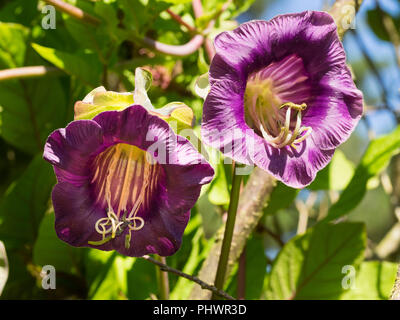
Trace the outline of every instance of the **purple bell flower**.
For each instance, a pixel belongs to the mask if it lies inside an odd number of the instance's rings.
[[[120,107],[114,111],[102,111],[104,106],[97,106],[95,102],[113,99],[114,109],[118,101],[132,101],[128,94],[108,93],[102,88],[98,88],[75,106],[76,117],[89,114],[94,110],[97,115],[92,119],[75,120],[65,128],[59,129],[50,134],[45,145],[44,158],[53,165],[58,182],[53,189],[52,198],[55,215],[55,227],[58,237],[72,246],[83,247],[91,247],[103,250],[115,250],[127,256],[140,256],[153,253],[163,256],[171,255],[179,249],[183,233],[190,216],[190,211],[199,197],[202,185],[212,181],[214,170],[188,140],[175,134],[171,127],[150,107],[146,108],[136,104]]]
[[[294,188],[303,188],[313,181],[317,172],[326,166],[333,156],[335,149],[349,137],[362,115],[363,109],[362,93],[356,88],[347,65],[344,49],[338,37],[336,26],[332,17],[324,12],[307,11],[301,13],[282,15],[276,17],[269,21],[253,21],[243,24],[234,30],[219,34],[215,40],[216,55],[212,61],[209,73],[210,89],[204,104],[202,131],[203,141],[236,161],[250,165],[256,165],[265,170],[282,182]]]

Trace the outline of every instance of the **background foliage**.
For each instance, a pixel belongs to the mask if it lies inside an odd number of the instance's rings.
[[[209,34],[210,39],[222,31],[235,28],[239,22],[270,18],[272,14],[289,12],[297,2],[296,12],[307,9],[327,9],[333,1],[317,1],[319,7],[309,1],[269,1],[235,0],[227,3],[223,0],[203,0],[204,15],[195,18],[190,0],[83,0],[67,1],[97,18],[101,22],[96,26],[79,21],[64,13],[56,12],[56,29],[42,29],[44,2],[33,0],[7,0],[0,3],[0,69],[42,65],[51,70],[45,76],[32,78],[17,78],[0,81],[0,297],[4,299],[149,299],[157,297],[156,268],[141,258],[124,257],[116,253],[69,246],[58,239],[54,230],[54,215],[49,196],[55,180],[51,166],[42,159],[43,144],[50,132],[65,125],[73,119],[73,104],[96,86],[103,85],[110,91],[132,91],[134,84],[134,68],[145,65],[153,74],[154,82],[149,94],[154,105],[160,107],[171,101],[182,101],[192,108],[196,116],[195,133],[199,132],[203,101],[194,93],[194,85],[197,78],[208,70],[209,61],[204,46],[187,56],[178,57],[155,52],[143,45],[143,36],[174,45],[184,44],[192,38],[192,32],[172,18],[167,9],[179,15],[188,25],[203,31],[214,18],[215,24]],[[336,153],[332,161],[306,189],[299,191],[278,183],[272,193],[258,226],[247,242],[245,251],[229,278],[224,289],[233,296],[249,299],[388,299],[395,279],[400,253],[400,165],[399,90],[400,1],[379,1],[367,0],[361,5],[356,28],[347,32],[343,40],[357,85],[364,91],[366,112],[355,133]],[[197,274],[215,239],[216,233],[223,222],[229,202],[229,187],[231,179],[231,166],[216,162],[215,151],[211,151],[210,159],[217,175],[210,185],[205,187],[194,209],[180,249],[176,255],[167,258],[168,265],[189,274]],[[194,285],[191,281],[170,274],[171,299],[188,299]],[[54,265],[57,271],[57,290],[42,290],[40,272],[43,265]],[[348,271],[343,266],[352,266],[355,271],[355,286],[346,286]],[[383,58],[371,53],[373,46],[377,52],[382,47],[390,58]],[[298,223],[307,218],[307,231]]]

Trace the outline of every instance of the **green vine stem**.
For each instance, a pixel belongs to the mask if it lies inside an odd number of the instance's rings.
[[[270,195],[277,181],[268,173],[259,168],[255,168],[241,193],[233,234],[226,272],[226,276],[230,274],[234,265],[241,254],[247,239],[256,227],[263,214],[263,209],[266,205]],[[215,281],[217,267],[222,245],[222,237],[224,233],[224,226],[218,232],[214,243],[210,251],[199,272],[198,277],[204,281],[209,283]],[[210,299],[211,295],[209,291],[202,289],[199,285],[195,285],[190,295],[189,299],[196,300]]]
[[[169,282],[168,273],[157,267],[156,269],[157,275],[157,279],[159,291],[159,299],[162,300],[169,300]],[[166,258],[164,257],[158,256],[156,255],[155,261],[156,260],[165,265],[166,263]]]
[[[215,285],[218,289],[222,289],[225,281],[228,262],[231,245],[235,223],[239,199],[240,191],[240,187],[242,179],[242,175],[238,175],[236,172],[237,164],[233,161],[233,174],[231,191],[230,196],[230,201],[228,211],[227,219],[225,227],[220,256],[215,280]],[[219,298],[214,293],[211,299],[215,300]]]

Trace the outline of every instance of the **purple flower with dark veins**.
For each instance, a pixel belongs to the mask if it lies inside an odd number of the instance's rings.
[[[356,88],[347,65],[344,49],[338,37],[335,22],[329,14],[322,12],[307,11],[301,13],[282,15],[276,17],[269,21],[253,21],[243,24],[234,30],[219,34],[215,40],[216,54],[210,66],[209,77],[211,87],[204,104],[202,131],[203,141],[221,151],[236,161],[246,164],[254,164],[265,170],[284,183],[295,188],[301,188],[313,182],[317,172],[326,166],[333,156],[335,149],[348,138],[362,115],[363,109],[362,93]]]
[[[139,95],[120,94],[97,88],[82,101],[76,104],[75,110],[79,116],[91,114],[97,110],[104,110],[103,106],[96,103],[112,100],[112,107],[121,111],[100,111],[93,119],[75,120],[65,128],[54,131],[49,137],[45,145],[44,158],[52,164],[58,181],[52,192],[52,198],[55,215],[55,226],[58,237],[72,246],[87,246],[103,250],[116,250],[122,254],[130,256],[142,256],[146,254],[154,253],[164,256],[172,255],[179,249],[184,230],[188,222],[191,210],[199,196],[202,185],[210,182],[214,173],[212,168],[187,139],[176,135],[170,126],[150,107],[132,104],[133,99],[141,100]]]

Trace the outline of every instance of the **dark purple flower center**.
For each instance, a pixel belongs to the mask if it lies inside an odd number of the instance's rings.
[[[266,67],[258,71],[251,74],[248,78],[244,97],[245,117],[246,123],[268,142],[272,147],[281,148],[287,146],[295,147],[304,140],[311,134],[312,128],[310,127],[302,126],[302,113],[306,110],[307,106],[305,102],[309,99],[311,89],[308,79],[308,75],[304,67],[302,59],[296,55],[292,54],[277,62],[273,62]]]
[[[121,143],[108,148],[94,158],[92,170],[93,174],[91,182],[94,192],[96,203],[103,207],[107,208],[107,215],[97,221],[95,228],[97,232],[103,236],[103,240],[107,238],[113,238],[120,233],[123,232],[123,228],[129,227],[129,240],[131,231],[142,229],[145,223],[144,217],[140,217],[140,213],[145,211],[150,207],[153,196],[163,171],[162,167],[145,151],[135,146]],[[125,243],[128,248],[130,243]]]

